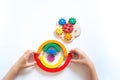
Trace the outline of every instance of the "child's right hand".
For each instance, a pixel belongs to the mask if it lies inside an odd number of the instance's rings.
[[[89,80],[98,80],[97,74],[93,64],[86,54],[81,50],[76,48],[74,50],[73,48],[70,52],[72,56],[72,58],[71,62],[76,63],[82,64],[88,67],[90,75],[90,76]]]
[[[71,62],[75,63],[79,63],[84,65],[88,67],[93,65],[93,64],[86,54],[81,50],[77,48],[70,50],[71,56],[72,54],[72,58]]]

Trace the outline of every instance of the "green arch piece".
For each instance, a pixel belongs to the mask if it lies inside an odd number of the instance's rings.
[[[44,46],[43,51],[45,52],[49,49],[47,48],[54,47],[58,53],[59,51],[60,53],[60,46],[54,43],[48,43],[48,44]]]

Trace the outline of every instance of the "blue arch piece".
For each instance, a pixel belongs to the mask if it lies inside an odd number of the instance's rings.
[[[47,52],[47,54],[51,54],[56,55],[56,50],[52,49],[48,49]]]
[[[51,49],[55,50],[56,51],[57,51],[55,47],[52,47],[48,48],[48,50]]]

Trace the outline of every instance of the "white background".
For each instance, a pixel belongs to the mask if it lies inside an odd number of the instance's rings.
[[[78,25],[81,26],[82,32],[81,36],[73,41],[72,43],[68,44],[63,43],[66,47],[68,51],[73,48],[77,47],[80,48],[85,51],[88,56],[90,57],[94,64],[99,78],[99,80],[120,80],[120,76],[119,78],[120,72],[120,39],[120,4],[119,0],[0,0],[0,80],[5,75],[10,68],[20,57],[27,49],[30,49],[37,50],[37,49],[41,43],[49,39],[54,39],[58,40],[62,42],[60,39],[54,37],[53,32],[56,27],[56,23],[59,18],[64,17],[66,18],[73,17],[77,18]],[[70,64],[66,69],[59,73],[54,74],[50,74],[43,71],[36,66],[32,68],[27,69],[23,71],[17,76],[16,80],[67,80],[65,79],[72,80],[85,80],[87,76],[87,72],[80,66]]]

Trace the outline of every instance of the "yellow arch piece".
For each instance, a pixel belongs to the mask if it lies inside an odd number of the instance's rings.
[[[48,68],[56,68],[62,64],[64,57],[62,55],[59,60],[56,64],[52,65],[46,63],[44,59],[44,56],[40,56],[40,60],[43,65]]]

